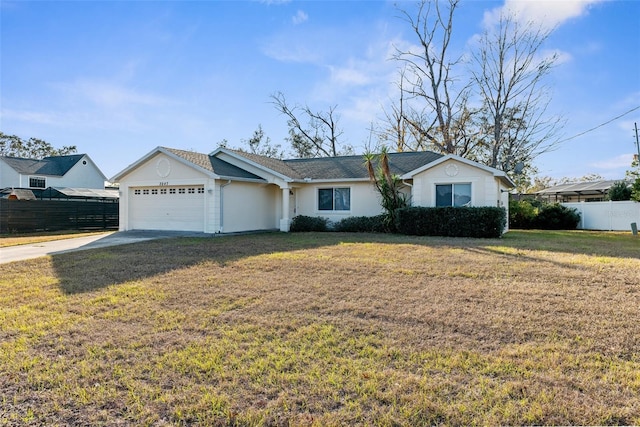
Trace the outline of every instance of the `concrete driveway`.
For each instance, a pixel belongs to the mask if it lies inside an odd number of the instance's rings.
[[[127,231],[125,232],[113,232],[97,235],[88,236],[38,243],[0,248],[0,264],[36,258],[49,255],[120,245],[164,238],[181,237],[202,237],[213,236],[210,234],[191,232],[155,231]]]

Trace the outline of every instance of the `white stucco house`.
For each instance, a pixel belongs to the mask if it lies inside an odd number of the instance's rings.
[[[104,189],[106,179],[104,175],[87,154],[72,154],[74,155],[55,156],[47,157],[40,160],[5,156],[0,156],[0,188],[16,188],[36,190],[42,190],[49,187],[70,188]]]
[[[114,176],[110,181],[119,183],[120,199],[120,230],[176,230],[219,233],[277,229],[288,232],[291,220],[295,215],[320,216],[336,221],[348,216],[373,216],[382,212],[378,196],[369,180],[362,155],[327,158],[280,160],[220,147],[209,154],[205,154],[158,146]],[[389,153],[391,171],[401,176],[414,206],[462,205],[508,207],[508,191],[514,184],[503,172],[457,156],[425,152]]]

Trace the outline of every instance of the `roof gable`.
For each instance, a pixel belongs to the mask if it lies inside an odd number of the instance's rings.
[[[260,177],[238,167],[206,154],[190,151],[164,147],[156,147],[156,148],[114,176],[111,180],[116,183],[122,178],[159,153],[164,154],[186,165],[194,168],[214,178],[232,178],[264,181]]]
[[[465,158],[451,154],[441,156],[433,161],[415,169],[407,173],[402,177],[405,179],[411,179],[413,176],[450,160],[456,161],[479,169],[492,174],[495,177],[503,181],[508,186],[515,187],[515,183],[508,176],[505,172]]]

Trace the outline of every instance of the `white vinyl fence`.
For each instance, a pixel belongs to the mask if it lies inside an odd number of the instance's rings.
[[[592,230],[627,231],[631,231],[631,223],[635,223],[640,228],[640,203],[631,201],[605,201],[603,202],[583,202],[561,203],[565,206],[577,209],[581,216],[581,220],[578,226],[579,229]]]

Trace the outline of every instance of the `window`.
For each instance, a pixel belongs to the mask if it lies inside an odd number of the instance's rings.
[[[345,211],[350,210],[350,188],[323,188],[318,190],[318,210],[328,210]]]
[[[199,187],[198,190],[198,194],[204,194],[204,187]]]
[[[161,190],[160,188],[160,194],[163,195],[167,194],[167,190],[166,188],[162,188]]]
[[[143,191],[143,195],[148,195],[149,193],[149,189],[144,189]]]
[[[185,194],[185,188],[179,188],[178,191],[179,194]]]
[[[188,188],[188,194],[195,194],[195,188]]]
[[[169,194],[176,194],[176,189],[174,188],[170,188],[169,190]]]
[[[139,189],[135,189],[134,192],[135,195],[141,195],[141,190]]]
[[[436,206],[469,206],[471,201],[471,183],[466,183],[464,184],[442,184],[436,185]]]
[[[29,180],[29,186],[32,188],[46,188],[46,182],[45,178],[37,177],[30,177]]]
[[[156,195],[158,194],[158,190],[156,189],[152,189],[151,192],[152,195]]]

